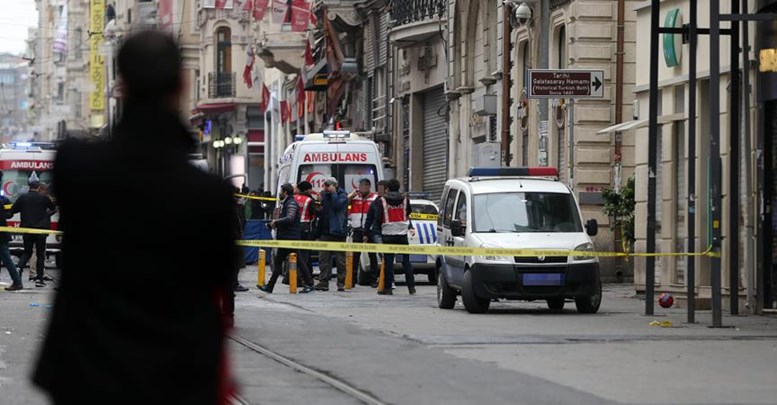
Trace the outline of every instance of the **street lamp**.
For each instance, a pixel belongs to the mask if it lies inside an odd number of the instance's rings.
[[[233,142],[233,138],[229,136],[228,136],[224,138],[223,143],[228,146],[232,144]]]
[[[233,138],[233,142],[236,147],[240,145],[242,142],[242,138],[240,136],[236,136]]]

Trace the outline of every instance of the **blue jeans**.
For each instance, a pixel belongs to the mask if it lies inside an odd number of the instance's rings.
[[[0,260],[7,269],[9,273],[12,280],[13,284],[21,284],[21,279],[16,266],[13,261],[11,257],[10,251],[7,243],[2,243],[0,246]]]
[[[390,288],[394,282],[394,272],[395,254],[386,253],[384,256],[386,277],[385,284],[385,288]],[[415,287],[413,268],[408,254],[402,254],[402,263],[405,274],[406,282],[409,289],[414,289]],[[387,244],[408,245],[409,243],[407,235],[383,235],[382,238],[383,243]]]

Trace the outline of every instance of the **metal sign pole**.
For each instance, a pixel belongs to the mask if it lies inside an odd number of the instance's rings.
[[[689,106],[688,143],[688,160],[687,167],[688,173],[687,198],[687,220],[686,224],[688,237],[687,246],[687,252],[696,252],[696,222],[695,218],[696,208],[696,158],[697,82],[697,75],[696,58],[698,38],[697,29],[697,1],[690,1],[689,37],[689,95],[688,102]],[[697,257],[687,256],[686,261],[686,272],[685,276],[687,291],[687,323],[695,323],[695,294],[696,290],[695,271]]]
[[[660,0],[651,0],[650,66],[649,89],[648,146],[648,184],[646,252],[655,252],[656,242],[656,166],[657,162],[658,110],[658,70],[659,54],[658,56],[660,4]],[[647,256],[645,260],[645,315],[654,315],[655,261],[655,256]]]
[[[720,4],[715,0],[710,2],[710,121],[710,132],[711,191],[710,214],[712,225],[712,248],[714,252],[721,253],[721,197],[722,187],[720,149]],[[721,257],[711,257],[712,327],[722,327],[721,273]]]

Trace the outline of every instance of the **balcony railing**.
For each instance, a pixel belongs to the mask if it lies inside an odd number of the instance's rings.
[[[390,12],[391,20],[395,20],[394,25],[397,26],[425,20],[429,19],[440,18],[444,15],[445,9],[445,2],[442,0],[391,0]]]
[[[228,73],[216,73],[212,72],[208,74],[208,98],[224,98],[235,97],[235,89],[236,75],[234,72]]]

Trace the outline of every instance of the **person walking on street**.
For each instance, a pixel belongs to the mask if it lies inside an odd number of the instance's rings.
[[[12,259],[9,248],[9,244],[12,239],[11,235],[6,232],[0,232],[0,260],[3,266],[7,269],[12,281],[11,285],[5,288],[6,291],[14,291],[23,289],[23,285],[21,276],[18,271],[16,266]],[[7,227],[7,217],[5,207],[7,201],[4,196],[0,201],[0,226]],[[0,181],[2,181],[2,172],[0,172]]]
[[[370,204],[369,210],[367,216],[373,218],[371,227],[366,230],[369,236],[367,243],[372,242],[370,243],[382,244],[381,229],[380,222],[373,220],[378,216],[382,215],[381,209],[375,202],[380,198],[385,196],[387,180],[379,180],[376,187],[377,195],[376,199]],[[380,266],[370,273],[370,285],[373,289],[378,287],[378,282]],[[383,254],[377,255],[379,260],[383,260]],[[366,223],[366,217],[365,219],[365,225]]]
[[[348,202],[347,195],[343,189],[338,187],[338,181],[331,177],[324,181],[324,189],[321,193],[321,204],[317,211],[319,218],[319,241],[336,242],[346,242],[346,214]],[[345,252],[320,251],[319,256],[319,266],[320,270],[319,279],[316,290],[329,291],[329,280],[332,274],[331,255],[335,256],[337,271],[337,286],[339,291],[345,291]]]
[[[40,182],[36,181],[32,181],[29,185],[29,192],[21,195],[12,206],[10,215],[21,213],[21,228],[28,228],[46,230],[50,230],[51,224],[50,216],[56,213],[56,207],[49,197],[40,192]],[[18,267],[21,273],[32,257],[34,248],[37,260],[36,265],[35,283],[36,287],[45,287],[44,273],[46,249],[46,242],[47,234],[24,234],[23,238],[24,252],[18,264]]]
[[[270,227],[276,230],[276,240],[300,240],[301,236],[300,221],[300,211],[297,203],[293,195],[294,191],[293,186],[288,183],[284,183],[281,187],[279,206],[280,210],[278,219],[274,220],[270,223]],[[283,265],[289,255],[292,254],[298,255],[298,249],[278,248],[273,260],[273,272],[267,284],[259,289],[267,293],[272,293],[278,278],[282,273]],[[313,279],[310,270],[304,261],[297,260],[298,269],[302,282],[303,288],[301,293],[309,293],[313,291]]]
[[[48,394],[53,404],[165,404],[216,405],[227,404],[234,388],[225,359],[225,341],[230,321],[222,306],[231,290],[239,252],[234,238],[238,232],[231,184],[190,164],[188,155],[196,149],[196,140],[179,119],[185,85],[180,48],[171,36],[165,32],[147,31],[127,36],[117,54],[118,73],[122,79],[123,107],[121,118],[110,137],[93,140],[67,139],[59,146],[52,174],[61,215],[63,267],[45,338],[33,378],[35,384]],[[181,204],[181,189],[194,196]]]
[[[386,186],[388,191],[384,197],[379,198],[375,201],[377,216],[368,216],[365,228],[371,229],[374,221],[380,223],[382,243],[388,244],[409,245],[408,235],[413,236],[415,231],[409,218],[412,211],[408,197],[399,192],[400,185],[396,178],[388,181]],[[382,295],[393,295],[391,287],[394,282],[394,266],[395,254],[384,254],[385,262],[385,272],[384,289],[377,292]],[[413,269],[408,254],[402,254],[402,263],[409,292],[411,296],[416,293]],[[369,237],[365,235],[364,242],[368,241]]]
[[[37,280],[37,255],[33,255],[30,260],[29,265],[30,272],[29,275],[29,281]],[[51,199],[56,207],[56,202],[52,199],[49,193],[49,188],[47,184],[43,182],[40,182],[39,193]],[[54,281],[54,279],[46,274],[44,274],[43,277],[44,282]],[[47,229],[51,229],[51,215],[48,218],[48,223],[45,225]],[[45,263],[44,268],[45,270]]]
[[[315,211],[316,201],[312,195],[312,184],[306,181],[302,181],[297,186],[298,193],[293,196],[299,207],[300,211],[300,218],[301,236],[300,240],[305,241],[311,241],[315,239],[313,225],[315,222]],[[313,265],[312,267],[311,251],[307,249],[301,249],[298,262],[304,262],[312,273]]]
[[[235,219],[238,231],[235,237],[239,240],[242,239],[243,232],[245,228],[245,223],[244,208],[239,197],[235,195],[241,190],[235,186],[233,197],[235,201]],[[241,248],[238,253],[238,265],[233,284],[233,290],[236,292],[246,292],[250,290],[246,287],[241,285],[239,281],[239,270],[245,267],[245,258],[244,253]]]
[[[363,241],[365,235],[370,234],[365,229],[366,217],[371,206],[377,197],[377,194],[371,192],[371,181],[367,178],[362,178],[359,183],[359,189],[352,192],[348,195],[349,203],[349,215],[352,232],[352,240],[357,243]],[[359,278],[359,273],[361,252],[353,252],[352,273],[356,282],[361,285],[369,285],[373,278],[377,281],[377,276],[373,277],[374,274],[379,271],[377,254],[373,253],[368,253],[370,264],[370,272],[362,275],[364,279]]]

